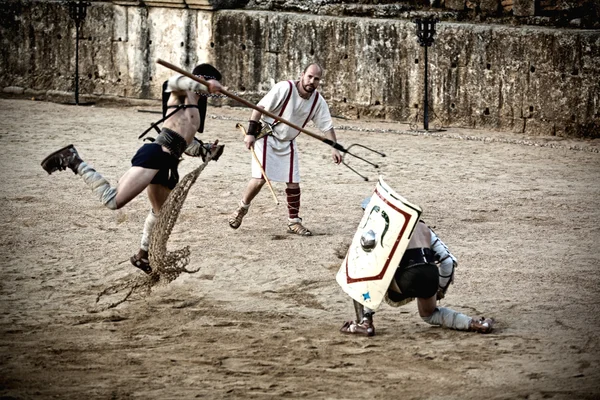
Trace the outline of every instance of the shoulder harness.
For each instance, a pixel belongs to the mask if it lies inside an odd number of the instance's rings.
[[[197,104],[182,104],[167,106],[171,93],[166,91],[167,87],[168,81],[165,81],[162,86],[162,112],[163,118],[151,124],[151,126],[139,135],[138,139],[143,138],[150,130],[155,129],[160,135],[161,129],[157,126],[162,123],[180,110],[184,110],[190,108],[196,108],[199,110],[200,118],[200,125],[198,129],[198,133],[203,133],[207,107],[207,98],[201,95]],[[167,113],[168,109],[173,109],[173,110]]]

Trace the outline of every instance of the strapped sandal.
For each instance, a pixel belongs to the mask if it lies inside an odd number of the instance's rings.
[[[299,217],[296,221],[288,223],[288,228],[287,232],[290,233],[296,234],[302,236],[312,236],[312,232],[308,229],[302,225],[302,221]]]
[[[228,221],[230,227],[234,229],[238,229],[240,226],[244,217],[248,212],[249,208],[244,207],[240,205],[236,210],[230,217]]]
[[[131,264],[136,267],[143,271],[144,273],[149,274],[153,271],[149,263],[149,259],[141,258],[138,254],[134,254],[130,259]]]
[[[367,317],[365,317],[360,323],[356,321],[346,321],[341,328],[340,332],[348,334],[355,334],[369,336],[375,336],[375,329],[372,320]]]

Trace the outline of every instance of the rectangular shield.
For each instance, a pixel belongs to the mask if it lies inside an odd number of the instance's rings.
[[[407,247],[413,232],[422,212],[420,207],[410,203],[387,185],[380,176],[373,195],[365,209],[364,214],[344,260],[336,276],[336,280],[341,287],[350,297],[367,307],[374,310],[378,308],[384,297],[402,257]]]

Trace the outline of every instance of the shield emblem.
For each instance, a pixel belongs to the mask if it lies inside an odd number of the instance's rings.
[[[373,194],[365,209],[364,214],[344,260],[336,276],[336,280],[341,287],[350,297],[367,307],[374,310],[378,308],[385,296],[392,279],[411,238],[414,229],[422,212],[421,208],[409,202],[390,188],[380,177]]]

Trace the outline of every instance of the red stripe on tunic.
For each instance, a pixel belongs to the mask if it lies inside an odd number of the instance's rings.
[[[281,110],[278,116],[282,116],[286,108],[292,93],[293,89],[293,85],[291,81],[288,81],[289,86],[290,88],[288,93],[286,97]]]
[[[290,142],[291,151],[290,155],[290,159],[289,178],[289,183],[292,183],[293,181],[294,161],[294,151],[295,153],[294,145],[294,141]]]
[[[302,128],[304,128],[310,119],[312,113],[317,103],[319,97],[319,93],[315,91],[315,98],[312,105],[307,117],[305,121],[302,126]]]
[[[268,135],[265,135],[264,137],[263,146],[262,163],[262,167],[266,175],[266,171],[267,151],[267,141]]]

